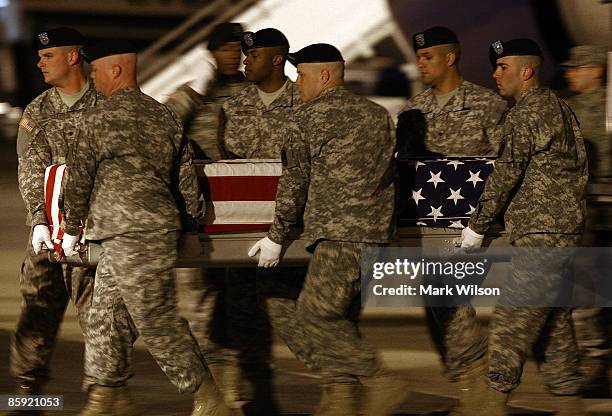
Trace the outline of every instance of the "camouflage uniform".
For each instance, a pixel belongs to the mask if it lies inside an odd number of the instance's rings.
[[[282,147],[286,139],[286,128],[287,120],[291,118],[295,110],[301,103],[297,88],[291,81],[287,81],[286,89],[267,108],[260,98],[255,85],[251,85],[244,89],[237,95],[227,100],[223,105],[224,120],[222,136],[222,144],[227,152],[237,158],[278,158]]]
[[[48,368],[56,337],[69,298],[75,303],[80,326],[85,334],[89,306],[91,302],[95,270],[61,265],[49,262],[47,252],[36,255],[31,245],[32,234],[30,230],[25,260],[22,265],[20,287],[23,298],[21,314],[11,345],[10,370],[18,382],[43,383],[48,379]],[[19,127],[17,142],[17,150],[19,162],[19,185],[27,212],[27,225],[48,224],[45,212],[44,183],[45,170],[49,165],[65,163],[68,154],[74,145],[81,125],[83,112],[95,105],[98,99],[91,83],[84,95],[70,108],[64,103],[55,87],[47,90],[32,101],[26,108]]]
[[[277,193],[275,219],[268,235],[274,242],[283,243],[289,230],[303,215],[304,227],[303,237],[314,253],[298,301],[284,304],[284,313],[276,318],[284,321],[280,333],[294,353],[312,369],[320,371],[327,383],[354,382],[357,376],[371,376],[380,369],[375,351],[362,340],[357,325],[360,303],[360,261],[362,248],[390,242],[393,231],[394,198],[395,194],[393,153],[395,145],[394,127],[388,113],[381,107],[340,87],[326,89],[318,98],[302,106],[295,115],[299,128],[282,150],[283,172]]]
[[[585,188],[588,176],[585,147],[576,118],[568,106],[548,89],[533,87],[526,91],[508,113],[501,129],[503,146],[494,170],[487,180],[477,207],[468,224],[476,233],[484,234],[488,227],[505,209],[504,220],[509,241],[516,247],[571,247],[578,244],[584,223],[585,199]],[[553,393],[564,395],[576,394],[580,386],[570,314],[566,309],[542,307],[529,308],[500,306],[495,310],[490,329],[488,381],[498,391],[509,392],[518,385],[526,356],[540,337],[547,336],[545,354],[547,364],[543,369],[547,385]],[[561,288],[559,282],[569,260],[560,256],[536,260],[541,266],[533,273],[529,268],[529,255],[513,259],[513,273],[506,289],[505,305],[512,304],[512,296],[516,299],[535,285],[548,288],[546,292],[549,296],[559,295]]]
[[[142,336],[150,352],[174,385],[181,391],[196,391],[208,371],[195,341],[185,321],[179,318],[176,306],[173,275],[177,253],[178,229],[195,226],[195,220],[201,216],[202,203],[189,146],[184,144],[181,126],[167,109],[134,87],[119,90],[86,116],[86,127],[80,135],[78,145],[68,162],[69,172],[65,192],[65,231],[73,235],[77,232],[79,219],[87,218],[86,239],[101,241],[103,253],[98,270],[90,316],[85,358],[86,385],[121,386],[131,376],[130,361],[132,345],[138,335]]]
[[[219,127],[221,119],[222,104],[229,98],[237,94],[249,84],[241,73],[234,77],[219,75],[208,88],[204,97],[186,85],[182,86],[170,96],[166,104],[177,116],[184,126],[186,134],[194,147],[194,158],[207,158],[215,161],[225,158],[225,153],[219,142]]]
[[[424,136],[425,150],[444,156],[495,156],[500,144],[494,140],[496,136],[489,134],[488,130],[498,123],[507,107],[506,102],[497,94],[490,90],[467,81],[463,80],[450,100],[440,109],[437,104],[434,89],[430,88],[410,99],[402,111],[417,110],[423,112],[425,125]],[[472,364],[485,355],[486,349],[486,339],[477,320],[474,309],[469,304],[454,308],[426,308],[427,321],[434,342],[442,358],[447,374],[452,380],[456,380],[469,369]],[[431,276],[432,281],[440,280],[435,276]]]
[[[240,363],[244,376],[255,391],[253,396],[269,396],[271,375],[270,363],[271,357],[271,320],[277,315],[274,311],[277,305],[291,300],[291,294],[298,294],[300,283],[300,269],[280,270],[268,270],[237,268],[226,269],[227,333],[230,345],[238,352]],[[266,106],[261,99],[256,85],[250,85],[223,103],[222,144],[230,157],[237,158],[278,159],[281,153],[281,149],[291,130],[295,111],[302,103],[296,86],[288,79],[283,91],[273,102]]]
[[[612,135],[606,132],[605,125],[605,114],[606,88],[602,86],[594,90],[573,96],[567,100],[578,119],[587,147],[587,154],[589,158],[589,173],[590,181],[596,182],[612,177]],[[577,308],[572,313],[575,323],[576,336],[581,356],[581,368],[585,378],[585,386],[590,389],[595,383],[606,380],[606,358],[609,354],[605,324],[604,310],[600,308]],[[597,225],[609,223],[607,208],[587,203],[587,218],[584,245],[599,247],[605,247],[610,245],[610,233],[603,232],[596,229]],[[581,282],[587,286],[592,286],[592,282]]]
[[[422,112],[425,118],[426,132],[423,139],[426,149],[431,152],[438,153],[445,156],[496,156],[500,144],[488,135],[486,129],[496,125],[507,106],[506,102],[498,95],[490,90],[467,81],[463,80],[452,97],[442,108],[438,107],[433,87],[411,98],[401,111],[418,110]]]
[[[223,269],[192,269],[177,269],[177,281],[187,289],[186,310],[192,332],[209,363],[222,363],[231,359],[233,353],[226,349],[227,341],[225,318],[226,303],[223,295],[225,284]],[[194,148],[194,158],[207,158],[217,161],[226,157],[225,152],[221,147],[219,139],[222,104],[230,97],[236,94],[246,87],[248,83],[242,74],[232,77],[223,76],[219,74],[203,97],[186,85],[181,87],[169,97],[166,105],[181,121],[185,127],[186,134]]]

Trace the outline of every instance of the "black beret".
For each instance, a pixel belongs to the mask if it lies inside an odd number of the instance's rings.
[[[297,67],[300,63],[340,62],[344,60],[340,51],[335,47],[329,44],[321,43],[317,43],[305,47],[297,52],[288,54],[287,60],[293,65]]]
[[[123,40],[107,40],[99,42],[88,44],[83,48],[81,50],[81,54],[86,62],[90,63],[98,59],[108,56],[138,52],[131,42]]]
[[[437,26],[426,29],[424,32],[415,33],[413,36],[413,47],[415,51],[419,49],[427,48],[439,45],[455,43],[459,43],[457,36],[453,31],[445,27]]]
[[[492,43],[489,49],[489,58],[492,66],[496,67],[497,63],[497,59],[508,56],[522,56],[531,55],[543,58],[541,50],[538,44],[533,40],[525,38],[520,38],[518,39],[514,39],[507,41],[498,40]]]
[[[34,46],[36,50],[40,50],[50,48],[64,46],[84,45],[84,38],[81,33],[74,29],[66,27],[61,27],[38,33],[33,40]]]
[[[241,42],[242,38],[243,30],[241,23],[227,22],[216,25],[211,34],[208,44],[208,48],[210,51],[214,51],[218,49],[225,44],[231,42]]]
[[[243,51],[247,51],[250,49],[268,47],[276,47],[283,46],[289,48],[289,42],[283,33],[276,29],[272,28],[265,28],[267,29],[262,29],[256,32],[244,32],[242,36],[242,47]]]

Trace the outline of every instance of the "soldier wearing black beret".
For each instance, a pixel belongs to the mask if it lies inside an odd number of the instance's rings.
[[[297,67],[297,84],[304,104],[296,111],[295,129],[285,142],[282,149],[283,172],[276,198],[275,219],[266,237],[258,241],[247,254],[252,256],[259,253],[259,262],[266,267],[274,267],[279,263],[283,244],[292,226],[303,217],[304,237],[313,255],[297,302],[286,303],[283,309],[281,335],[300,360],[312,369],[319,369],[324,386],[324,393],[315,415],[340,415],[389,416],[408,394],[405,381],[383,367],[377,358],[377,352],[360,338],[357,326],[359,312],[359,265],[363,248],[389,242],[394,207],[393,158],[395,143],[393,122],[384,108],[347,90],[344,85],[344,60],[340,51],[331,44],[312,44],[288,56],[289,62]],[[361,383],[364,387],[361,413],[357,392]]]
[[[302,104],[296,86],[284,73],[289,44],[287,37],[280,30],[273,28],[265,28],[254,32],[245,32],[242,37],[242,49],[246,57],[244,61],[246,79],[252,83],[224,102],[222,108],[221,142],[230,158],[281,158],[281,147],[291,135],[295,111]],[[255,270],[232,268],[227,271],[226,278],[227,302],[233,304],[228,314],[228,322],[233,323],[233,327],[228,328],[229,340],[240,351],[244,380],[243,386],[251,386],[240,391],[242,400],[251,402],[245,406],[255,414],[275,416],[279,413],[275,404],[272,390],[270,360],[271,345],[267,330],[277,317],[284,314],[278,308],[284,302],[277,299],[290,297],[292,292],[296,292],[299,285],[300,272],[281,270],[263,274]],[[273,276],[276,280],[285,282],[274,289],[275,296],[264,313],[258,306],[262,301],[257,294],[270,293],[265,284]],[[259,266],[267,267],[267,263],[260,259]]]
[[[572,321],[569,308],[557,307],[570,269],[572,248],[580,244],[585,215],[585,188],[588,176],[585,144],[576,118],[569,106],[552,91],[540,85],[541,51],[537,43],[529,39],[515,39],[507,41],[497,40],[490,45],[489,56],[496,67],[493,75],[502,96],[515,99],[515,105],[508,110],[497,130],[503,139],[502,148],[467,227],[463,230],[461,248],[479,248],[486,233],[492,223],[503,217],[507,238],[511,245],[518,248],[513,254],[510,267],[512,272],[507,278],[489,327],[488,361],[476,376],[483,377],[487,387],[480,391],[474,391],[463,401],[462,414],[481,416],[509,414],[506,404],[509,394],[519,386],[526,358],[532,350],[542,350],[544,360],[539,367],[547,389],[558,398],[558,415],[579,416],[586,414],[579,395],[582,387]]]
[[[35,35],[32,41],[39,58],[37,65],[46,83],[51,87],[39,95],[27,105],[19,124],[17,143],[19,187],[27,210],[27,223],[30,235],[28,246],[21,271],[20,288],[24,296],[20,315],[10,349],[10,370],[15,379],[18,394],[41,394],[44,384],[49,380],[49,365],[58,330],[68,301],[73,300],[81,328],[85,334],[94,283],[94,270],[69,266],[63,269],[61,264],[49,262],[48,251],[54,249],[49,222],[45,212],[46,202],[44,193],[45,171],[50,164],[65,164],[67,156],[76,145],[78,133],[82,127],[82,114],[97,103],[97,96],[92,84],[87,79],[79,49],[84,43],[83,35],[73,28],[62,27],[43,31]]]
[[[491,156],[496,154],[497,145],[486,133],[487,128],[496,124],[506,107],[505,101],[490,90],[463,79],[459,68],[461,49],[458,38],[453,31],[445,27],[435,26],[413,35],[413,46],[417,56],[419,69],[423,83],[429,88],[410,99],[401,112],[420,111],[424,117],[399,117],[401,133],[423,130],[421,126],[405,126],[408,120],[424,119],[427,126],[423,135],[419,137],[414,135],[398,136],[398,148],[402,156],[408,150],[425,149],[419,154],[405,154],[405,156],[422,156],[434,154],[446,156]]]

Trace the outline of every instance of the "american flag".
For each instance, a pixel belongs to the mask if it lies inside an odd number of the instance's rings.
[[[45,175],[45,185],[44,190],[46,214],[52,240],[54,247],[58,254],[58,261],[63,255],[61,245],[64,232],[61,228],[62,214],[60,208],[60,198],[62,194],[62,182],[66,168],[66,164],[55,164],[46,168]]]
[[[485,181],[494,168],[494,158],[450,158],[448,159],[423,160],[399,161],[400,181],[398,197],[399,221],[399,226],[414,226],[464,228],[476,206],[478,199],[484,188]]]
[[[275,201],[278,182],[282,173],[282,166],[279,159],[236,159],[204,164],[199,173],[201,187],[203,191],[206,204],[205,224],[202,231],[206,233],[216,233],[262,231],[267,231],[274,218]]]

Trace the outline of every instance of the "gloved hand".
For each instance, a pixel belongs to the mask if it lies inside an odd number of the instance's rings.
[[[249,251],[248,254],[251,257],[255,256],[259,250],[260,252],[258,266],[268,268],[277,266],[280,260],[280,256],[282,248],[282,245],[274,242],[267,237],[265,237],[257,242]]]
[[[62,248],[65,256],[68,257],[72,256],[78,253],[77,246],[81,237],[77,236],[73,236],[69,234],[64,233],[62,241]]]
[[[42,224],[38,224],[33,228],[32,241],[32,245],[35,253],[39,254],[42,250],[45,245],[47,249],[52,250],[54,248],[49,229],[47,225]]]
[[[470,227],[467,227],[462,230],[461,241],[461,248],[477,248],[481,247],[484,237],[484,235],[479,234],[473,231]]]

